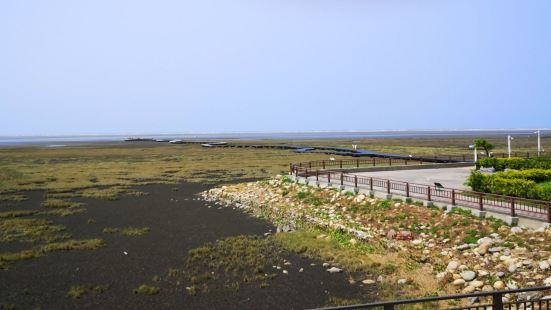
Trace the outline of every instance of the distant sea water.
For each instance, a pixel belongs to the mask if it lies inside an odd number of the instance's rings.
[[[128,137],[137,138],[164,139],[169,140],[173,139],[206,141],[229,140],[295,140],[324,139],[354,139],[377,138],[400,138],[445,137],[478,136],[482,137],[514,135],[534,135],[534,130],[520,129],[501,129],[481,130],[477,129],[475,130],[414,130],[392,131],[326,131],[304,132],[273,132],[251,133],[212,133],[190,134],[155,134],[133,135],[95,135],[39,136],[0,136],[0,146],[37,145],[52,147],[62,147],[66,144],[101,142],[112,142],[123,141]],[[551,134],[551,129],[542,129],[540,134]]]

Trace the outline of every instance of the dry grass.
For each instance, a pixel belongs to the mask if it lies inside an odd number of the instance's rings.
[[[15,191],[41,189],[46,189],[50,192],[60,192],[59,198],[70,198],[69,190],[82,190],[81,195],[113,197],[121,189],[134,185],[153,183],[173,183],[181,180],[203,182],[265,177],[287,171],[289,163],[293,162],[325,159],[329,156],[322,154],[299,154],[282,150],[274,150],[221,148],[207,149],[197,145],[144,145],[128,144],[119,146],[103,147],[80,147],[49,149],[33,147],[0,149],[0,178],[3,190]],[[98,190],[99,186],[115,188]]]

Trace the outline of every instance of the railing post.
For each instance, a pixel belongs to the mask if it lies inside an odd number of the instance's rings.
[[[328,184],[331,183],[331,174],[332,173],[328,172],[328,178],[327,176],[328,180]]]
[[[387,193],[390,194],[390,180],[387,180]]]
[[[483,194],[479,194],[479,210],[483,210]]]
[[[343,165],[342,167],[342,158],[340,161],[340,167],[342,170]]]
[[[358,186],[358,182],[357,175],[354,176],[354,180],[355,188],[359,187]]]
[[[305,178],[308,178],[309,176],[308,172],[308,168],[306,168],[305,171]]]
[[[492,295],[492,310],[503,310],[503,306],[502,295],[501,293],[495,293],[493,294]]]
[[[359,168],[359,159],[357,159],[356,162],[356,167]]]
[[[515,217],[515,199],[513,198],[511,198],[511,217]]]
[[[370,181],[370,190],[373,191],[373,179],[371,176]]]
[[[316,181],[319,181],[319,170],[316,170]]]
[[[408,160],[406,159],[404,159],[404,165],[407,166],[408,164]]]
[[[344,175],[341,171],[340,178],[340,185],[342,186],[345,184],[343,183],[344,177],[343,179]]]
[[[325,160],[322,160],[322,166],[324,170],[326,169]]]
[[[389,166],[392,166],[392,158],[389,158]]]
[[[455,191],[456,190],[452,189],[452,198],[451,196],[452,205],[453,205],[457,204],[455,202]]]
[[[295,177],[298,177],[298,168],[295,168]]]
[[[551,223],[551,202],[548,206],[547,215],[548,219],[548,223]]]
[[[288,166],[290,166],[290,173],[292,176],[293,172],[293,164],[292,163]]]
[[[427,188],[427,200],[430,201],[431,201],[431,188],[429,185]]]
[[[375,159],[373,156],[372,161],[372,165],[375,166]]]
[[[410,183],[406,182],[406,197],[410,197],[409,188],[409,184]]]
[[[309,162],[309,163],[309,167],[311,170],[312,166],[311,162]]]
[[[462,161],[465,162],[466,160],[466,158],[464,154],[462,157]]]

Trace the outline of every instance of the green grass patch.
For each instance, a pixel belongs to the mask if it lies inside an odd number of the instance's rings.
[[[13,219],[4,219],[0,221],[0,242],[15,242],[13,241],[22,242],[53,242],[65,239],[70,238],[70,234],[66,233],[64,225],[57,225],[48,220],[42,219],[25,219],[15,218]]]
[[[103,229],[104,234],[105,233],[110,233],[114,234],[114,233],[126,236],[140,236],[146,234],[150,232],[150,228],[148,227],[139,228],[133,227],[117,228],[107,227]]]
[[[160,288],[154,286],[150,286],[145,284],[143,284],[138,287],[139,288],[134,289],[134,293],[136,294],[143,295],[155,295],[159,293],[160,292]]]
[[[84,204],[83,203],[66,200],[62,199],[54,198],[48,198],[42,202],[41,206],[48,208],[75,208],[80,207]]]
[[[37,213],[37,211],[29,210],[15,210],[17,211],[12,211],[0,212],[0,219],[13,218],[27,216],[33,215]]]

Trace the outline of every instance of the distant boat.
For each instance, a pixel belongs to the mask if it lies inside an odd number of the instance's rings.
[[[174,144],[181,144],[185,142],[183,140],[175,139],[177,140],[173,140],[169,141],[169,143]]]
[[[168,140],[164,139],[156,139],[153,141],[158,142],[168,142]]]

